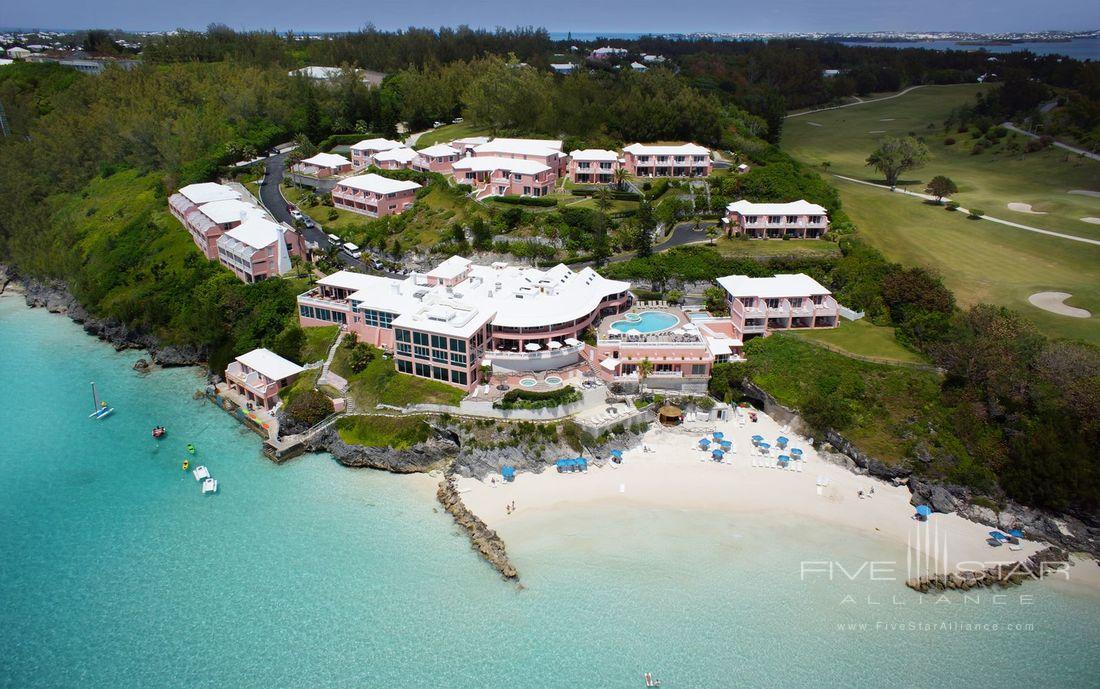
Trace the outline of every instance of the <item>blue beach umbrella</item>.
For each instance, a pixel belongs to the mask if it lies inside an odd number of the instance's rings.
[[[1007,531],[1008,535],[1017,538],[1024,538],[1023,534],[1020,530],[1015,529]]]
[[[612,456],[621,457],[622,455],[622,451],[617,449],[613,449],[610,453]]]
[[[754,435],[750,438],[754,443],[755,444],[762,442],[764,440],[763,436],[759,435]]]
[[[795,459],[800,459],[803,453],[802,449],[796,448],[791,448],[790,453]]]
[[[778,460],[778,461],[782,463],[786,463],[790,461],[791,458],[787,455],[779,455]]]
[[[714,432],[712,435],[715,440],[720,440],[725,437],[723,432]]]
[[[926,505],[919,505],[916,509],[917,514],[922,517],[927,517],[931,515],[932,511],[930,507]]]
[[[699,445],[705,448],[710,445],[711,441],[707,438],[703,438],[699,440]]]
[[[504,466],[501,470],[502,477],[507,480],[514,480],[516,472],[514,466]]]
[[[786,445],[789,441],[788,437],[783,436],[779,436],[777,439],[777,443],[782,446],[782,445]]]
[[[992,531],[988,534],[997,541],[1003,541],[1007,540],[1007,536],[999,531]]]
[[[712,453],[712,458],[717,459],[722,459],[724,456],[724,452],[721,450],[716,449]]]
[[[720,442],[721,448],[723,450],[727,450],[731,448],[732,446],[732,441],[726,441],[724,440]]]
[[[770,449],[771,445],[769,443],[761,442],[757,445],[762,449]]]

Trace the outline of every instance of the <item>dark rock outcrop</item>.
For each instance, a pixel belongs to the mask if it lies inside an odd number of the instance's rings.
[[[409,473],[426,472],[439,467],[454,457],[458,447],[453,441],[436,436],[403,450],[397,450],[387,447],[371,447],[346,444],[333,427],[329,427],[308,442],[306,447],[312,451],[326,451],[333,455],[341,464],[351,467],[363,467],[388,471],[395,473]]]
[[[498,570],[505,579],[518,579],[518,572],[509,560],[504,542],[495,531],[490,528],[466,507],[454,484],[453,476],[448,475],[439,485],[437,492],[437,499],[447,512],[451,514],[457,524],[466,530],[471,542],[471,546],[481,554],[485,560]]]
[[[947,590],[968,590],[976,588],[997,586],[1002,588],[1019,585],[1026,581],[1037,580],[1071,566],[1068,553],[1063,549],[1053,546],[1039,551],[1027,558],[1016,563],[997,564],[981,570],[970,570],[935,574],[913,578],[906,581],[906,586],[920,593],[939,592]]]

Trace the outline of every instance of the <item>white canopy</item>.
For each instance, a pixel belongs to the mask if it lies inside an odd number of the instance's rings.
[[[571,346],[576,346],[582,343],[580,340],[571,337],[565,340],[565,344]]]
[[[552,340],[547,343],[547,348],[554,350],[559,349],[563,346],[562,343],[554,340]]]
[[[525,344],[524,348],[528,351],[537,351],[542,348],[538,343],[532,342],[528,342],[530,343]]]
[[[608,357],[600,363],[601,367],[609,371],[613,372],[619,365],[621,363],[619,359],[612,357]]]

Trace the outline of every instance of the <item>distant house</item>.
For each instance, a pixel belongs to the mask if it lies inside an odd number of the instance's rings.
[[[462,158],[453,164],[453,174],[455,182],[461,184],[469,184],[474,187],[478,199],[494,196],[544,196],[550,194],[553,190],[557,176],[553,168],[537,160],[531,160],[518,157],[513,158],[494,155],[478,155]]]
[[[410,148],[405,147],[401,147],[377,153],[373,157],[374,165],[381,169],[390,170],[409,169],[414,160],[418,157],[417,152]]]
[[[709,148],[690,143],[675,145],[655,145],[635,143],[624,147],[624,167],[633,175],[643,177],[702,177],[710,174],[712,167]]]
[[[570,74],[576,69],[576,65],[572,63],[551,63],[550,67],[555,73],[562,74]]]
[[[775,330],[810,328],[832,328],[838,325],[839,308],[830,291],[812,278],[804,274],[778,274],[772,277],[756,278],[740,275],[733,275],[717,279],[717,283],[725,290],[735,337],[743,340],[746,336],[766,335]]]
[[[351,172],[352,168],[352,161],[339,154],[319,153],[311,157],[304,159],[295,164],[292,169],[296,172],[320,178],[334,176]]]
[[[628,55],[628,50],[624,48],[618,48],[607,46],[592,50],[590,56],[594,59],[601,60],[605,60],[616,57]]]
[[[332,193],[333,207],[373,217],[383,217],[400,213],[411,207],[415,201],[415,192],[422,186],[414,182],[392,179],[370,173],[346,178],[338,182]]]
[[[622,166],[618,154],[614,151],[599,149],[574,150],[570,155],[568,170],[569,179],[575,183],[587,183],[610,184],[615,181],[615,172]]]
[[[9,48],[6,52],[8,57],[14,60],[21,60],[26,58],[31,55],[31,51],[23,47],[16,46]]]
[[[246,283],[258,282],[285,274],[291,270],[290,254],[299,255],[304,254],[304,245],[300,235],[291,229],[266,217],[250,217],[220,236],[217,241],[218,260]]]
[[[754,203],[744,200],[740,200],[727,205],[727,215],[723,220],[729,236],[743,234],[752,239],[818,239],[828,231],[828,220],[826,208],[803,200],[787,203]]]
[[[660,64],[666,62],[666,58],[660,55],[642,54],[642,61],[645,63],[656,64]]]
[[[825,78],[830,78],[840,76],[842,72],[838,69],[824,69],[822,72],[822,76]]]
[[[344,69],[340,67],[324,66],[308,66],[288,72],[290,76],[299,76],[326,82],[338,79],[343,74]],[[366,69],[356,68],[353,70],[365,84],[376,86],[380,85],[386,75],[384,73]]]
[[[489,142],[492,137],[482,136],[471,136],[453,140],[449,145],[459,151],[462,156],[471,155],[476,147]]]
[[[567,160],[567,156],[562,152],[563,142],[559,140],[527,139],[510,138],[496,138],[472,148],[471,154],[476,157],[490,156],[494,157],[515,158],[539,162],[551,168],[556,178],[564,173]]]
[[[412,169],[421,172],[435,172],[443,174],[451,174],[452,166],[461,156],[457,149],[447,144],[437,144],[417,151],[417,156],[412,163]]]
[[[644,72],[648,71],[648,67],[645,65],[636,61],[635,61],[630,64],[631,69],[637,72]]]
[[[381,152],[388,151],[404,147],[404,143],[384,138],[363,139],[350,147],[351,160],[353,167],[357,170],[365,168],[372,164],[374,155]]]
[[[259,348],[238,356],[225,370],[225,379],[230,388],[245,397],[250,403],[269,410],[276,406],[280,390],[292,384],[303,371],[302,367],[266,349]]]

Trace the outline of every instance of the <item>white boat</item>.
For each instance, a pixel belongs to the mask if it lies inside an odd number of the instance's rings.
[[[212,478],[207,478],[202,482],[202,486],[201,490],[203,494],[216,493],[218,485],[217,479]]]
[[[106,417],[114,411],[112,407],[109,407],[105,401],[101,401],[98,399],[95,382],[91,382],[93,398],[93,411],[88,417],[98,420]]]
[[[210,473],[204,465],[198,465],[192,472],[196,481],[201,481],[210,478]]]

